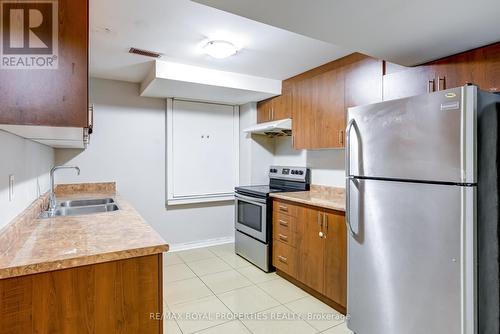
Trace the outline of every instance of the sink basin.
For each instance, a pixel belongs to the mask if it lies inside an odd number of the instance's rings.
[[[63,207],[76,207],[89,206],[102,205],[107,204],[114,203],[114,200],[111,198],[102,198],[98,199],[91,199],[71,200],[65,201],[58,203],[58,206]]]
[[[98,205],[76,206],[71,207],[69,206],[58,206],[53,212],[47,211],[42,212],[39,218],[43,219],[61,216],[68,216],[85,215],[97,213],[101,213],[119,210],[119,207],[113,203]]]

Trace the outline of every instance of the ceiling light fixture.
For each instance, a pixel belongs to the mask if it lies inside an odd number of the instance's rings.
[[[218,40],[212,40],[207,43],[203,48],[204,52],[214,58],[221,59],[226,58],[232,56],[236,54],[238,50],[236,46],[228,41]]]

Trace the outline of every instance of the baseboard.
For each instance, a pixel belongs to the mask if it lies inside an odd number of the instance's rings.
[[[174,252],[187,250],[200,248],[231,243],[235,242],[234,236],[230,236],[232,237],[227,237],[217,238],[199,241],[190,242],[186,243],[171,244],[169,250],[170,248],[169,252]]]

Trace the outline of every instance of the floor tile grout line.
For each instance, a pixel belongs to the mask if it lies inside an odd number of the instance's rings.
[[[230,312],[234,313],[229,306],[225,304],[223,300],[221,300],[217,294],[204,282],[202,278],[198,276],[198,277],[203,283],[214,295]],[[226,293],[240,289],[246,288],[253,285],[258,287],[256,288],[260,288],[255,283],[249,280],[251,284],[251,285],[235,289],[220,293],[221,294]],[[237,319],[249,332],[253,334],[253,332],[244,322],[239,319]],[[253,313],[251,314],[254,314],[268,310],[267,308],[266,310],[261,311]],[[231,269],[237,272],[236,268]],[[267,292],[263,291],[265,294],[269,295]],[[241,276],[245,276],[241,274],[240,272]],[[276,300],[279,304],[280,302]],[[275,299],[271,297],[273,300]],[[273,307],[269,308],[269,309],[273,309],[271,308]]]
[[[303,297],[286,303],[282,305],[293,313],[299,315],[301,319],[307,323],[313,328],[319,332],[317,333],[322,333],[328,330],[338,326],[345,322],[345,320],[339,323],[329,327],[324,330],[320,330],[318,329],[306,319],[303,319],[301,315],[294,311],[288,306],[286,304],[288,304],[304,299],[311,297],[313,297],[315,300],[316,298],[310,295]],[[332,308],[334,311],[335,312],[340,314],[340,315],[342,314]],[[331,308],[331,307],[326,304],[324,305],[326,305]]]
[[[203,280],[198,274],[193,271],[195,277],[199,279],[212,294],[231,312],[233,311],[216,295],[216,294]],[[194,333],[221,325],[222,325],[231,321],[230,319],[229,321],[225,322],[222,323],[217,325],[211,326],[201,330],[193,332]],[[186,266],[192,271],[191,266],[190,268],[188,264],[181,256],[177,255]],[[176,320],[174,320],[175,322],[182,334],[184,334],[184,332],[181,327]],[[214,257],[220,258],[225,264],[226,262],[215,253],[209,250],[207,250],[216,256]],[[250,333],[254,333],[251,330],[246,327],[244,323],[240,321],[250,332]],[[199,300],[202,298],[197,298],[193,301]],[[163,296],[163,301],[166,303],[164,296]],[[209,296],[205,298],[212,297],[210,296]],[[231,269],[235,270],[234,268]]]
[[[229,311],[233,313],[233,312],[229,306],[225,304],[209,286],[203,281],[201,277],[198,276],[198,277],[202,282],[213,294]],[[246,328],[253,334],[253,332],[248,329],[242,321],[240,321],[243,325]],[[206,329],[214,327],[216,327],[217,326],[207,327]],[[229,320],[228,322],[222,323],[224,324],[230,322]],[[223,325],[221,324],[220,324],[218,325]],[[239,319],[238,320],[239,322]]]
[[[310,297],[314,297],[306,293],[306,296],[291,300],[283,303],[276,299],[261,287],[260,284],[281,278],[279,275],[275,278],[260,282],[254,282],[248,277],[238,270],[248,267],[247,266],[241,267],[234,267],[229,263],[225,261],[223,257],[209,249],[206,249],[231,267],[231,269],[207,274],[201,276],[194,272],[186,261],[179,257],[195,275],[219,301],[231,312],[233,312],[219,297],[203,280],[202,277],[213,274],[229,271],[234,271],[246,278],[251,284],[246,286],[218,293],[220,295],[234,291],[247,288],[251,286],[255,286],[272,299],[276,301],[279,305],[265,309],[251,314],[261,313],[280,306],[284,306],[289,311],[300,316],[300,315],[289,308],[286,304],[292,303],[296,301]],[[253,333],[241,319],[237,318],[238,319],[229,320],[222,323],[199,330],[192,333],[196,333],[234,321],[238,321],[251,333]],[[336,324],[321,331],[313,326],[313,325],[301,317],[299,318],[305,322],[318,333],[323,333],[335,327],[342,325],[345,321]],[[193,299],[191,302],[205,298],[212,297],[210,296]],[[192,262],[207,260],[212,258],[201,259],[194,261],[189,261]],[[183,334],[183,332],[178,324],[177,325]],[[232,253],[224,256],[229,257]],[[251,264],[247,265],[251,267]]]

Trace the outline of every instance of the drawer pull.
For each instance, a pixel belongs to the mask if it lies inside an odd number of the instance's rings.
[[[283,220],[279,220],[279,223],[281,226],[288,227],[288,222],[287,222]]]
[[[283,256],[279,255],[281,256],[278,256],[279,261],[283,263],[287,264],[287,258]]]
[[[282,234],[279,234],[279,239],[286,242],[288,241],[288,237]]]
[[[287,206],[279,205],[279,210],[281,211],[288,212],[288,208]]]

